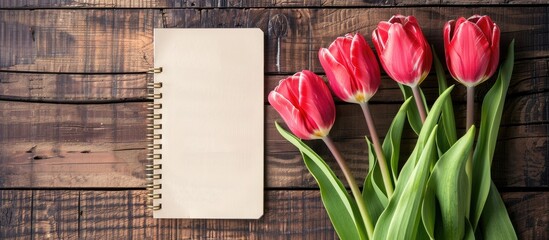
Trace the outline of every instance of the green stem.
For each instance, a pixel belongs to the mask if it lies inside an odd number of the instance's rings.
[[[468,131],[474,123],[474,86],[467,86],[467,99],[466,130]],[[469,181],[469,186],[467,194],[467,199],[470,199],[471,195],[473,174],[473,148],[469,154],[466,165],[465,171]],[[468,219],[470,207],[470,201],[467,201],[465,212]]]
[[[474,87],[467,87],[467,106],[466,125],[467,132],[474,123]]]
[[[373,119],[370,112],[368,102],[359,104],[363,111],[374,147],[378,161],[380,167],[385,188],[388,196],[389,200],[393,194],[393,187],[390,172],[388,168],[387,162],[383,152],[375,126]]]
[[[336,147],[333,141],[327,136],[322,138],[325,143],[335,158],[343,173],[351,189],[353,195],[356,201],[364,223],[366,227],[367,234],[369,239],[372,239],[373,236],[374,226],[367,211],[362,195],[351,172],[342,156]]]
[[[419,93],[419,88],[418,86],[414,86],[412,87],[411,87],[416,104],[421,118],[422,123],[424,123],[426,118],[426,113],[425,109],[420,92]]]

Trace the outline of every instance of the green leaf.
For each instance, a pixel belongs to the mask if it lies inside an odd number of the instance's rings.
[[[491,185],[490,190],[479,224],[479,228],[482,233],[483,239],[488,240],[516,240],[517,236],[507,212],[506,208],[503,201],[496,188],[492,181]]]
[[[422,219],[423,225],[428,235],[429,239],[435,239],[435,226],[436,222],[441,222],[437,220],[437,210],[438,208],[435,197],[435,188],[434,184],[430,184],[428,183],[426,188],[424,197],[422,205]]]
[[[435,102],[426,119],[421,130],[415,147],[413,151],[404,165],[400,173],[397,182],[397,186],[399,182],[407,182],[410,174],[413,169],[418,161],[420,155],[424,148],[429,136],[437,123],[439,119],[442,109],[444,103],[449,96],[454,86],[451,86],[441,94]]]
[[[407,112],[408,120],[410,124],[410,125],[416,134],[419,134],[423,125],[416,105],[412,104],[413,106],[408,108]],[[406,100],[410,98],[413,98],[413,93],[410,87],[403,85],[399,83],[400,84],[398,84],[403,94],[404,100]],[[428,113],[429,109],[426,103],[425,97],[420,87],[418,86],[419,91],[422,97],[422,101],[425,107],[426,112]]]
[[[380,187],[379,182],[383,187],[383,185],[380,167],[377,164],[374,150],[372,145],[370,141],[366,138],[367,143],[369,151],[369,165],[370,167],[369,172],[365,180],[363,189],[362,196],[366,205],[367,210],[371,218],[373,224],[375,225],[379,217],[384,210],[388,203],[388,200],[386,195]]]
[[[374,232],[374,239],[378,240],[382,239],[399,240],[417,239],[419,235],[424,235],[423,227],[420,223],[420,207],[423,201],[423,195],[429,175],[429,168],[436,155],[435,142],[436,130],[436,125],[431,132],[429,137],[422,150],[417,164],[413,169],[407,182],[399,182],[396,187],[393,197],[389,200],[389,204],[378,220]],[[422,133],[425,131],[424,127],[421,132]]]
[[[439,151],[442,153],[446,152],[457,140],[455,120],[453,108],[453,104],[450,96],[445,102],[443,107],[443,111],[441,115],[441,120],[439,124],[442,130],[437,137],[437,146],[439,146]],[[441,63],[435,51],[434,47],[432,47],[434,62],[438,82],[439,90],[439,94],[441,94],[448,88],[445,73]]]
[[[465,223],[466,209],[465,205],[468,200],[467,194],[469,185],[467,176],[465,172],[465,164],[467,160],[473,144],[475,135],[475,128],[473,125],[470,130],[459,140],[443,155],[439,159],[432,172],[428,182],[428,188],[430,196],[426,195],[423,206],[424,218],[423,220],[430,237],[440,239],[462,239],[465,235]],[[433,212],[436,206],[440,209],[441,221],[434,228],[440,228],[439,232],[443,235],[435,234],[433,226],[435,221]],[[437,205],[433,200],[433,192],[435,197]]]
[[[279,124],[275,122],[276,128],[283,137],[295,146],[301,151],[305,164],[317,182],[320,188],[321,197],[327,212],[334,227],[338,235],[342,239],[367,239],[365,231],[365,227],[359,212],[356,202],[352,199],[342,183],[321,157],[317,154],[298,138],[282,128]]]
[[[465,219],[465,235],[464,240],[475,240],[475,234],[472,228],[471,224],[468,219]]]
[[[389,163],[392,176],[395,182],[398,178],[399,163],[400,149],[401,138],[405,120],[406,120],[406,114],[409,108],[410,103],[412,100],[412,98],[408,98],[402,105],[397,113],[394,118],[384,140],[382,147],[384,153],[386,157],[390,157]]]
[[[483,211],[484,206],[490,190],[491,175],[490,170],[497,140],[505,98],[512,74],[514,61],[514,39],[509,46],[506,60],[500,68],[497,80],[493,86],[486,95],[482,104],[481,119],[477,144],[474,154],[473,161],[473,181],[472,188],[470,220],[473,228],[476,231],[479,220]]]

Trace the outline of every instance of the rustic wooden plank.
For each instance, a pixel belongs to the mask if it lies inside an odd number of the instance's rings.
[[[492,0],[488,1],[484,0],[423,0],[419,1],[409,0],[344,0],[346,1],[336,0],[142,0],[138,1],[130,0],[52,0],[48,1],[32,0],[27,0],[23,1],[4,1],[0,2],[0,8],[8,9],[13,8],[39,9],[72,8],[247,8],[270,7],[340,7],[352,7],[389,6],[422,6],[445,5],[451,6],[470,5],[502,5],[525,4],[546,4],[545,0]]]
[[[146,99],[147,93],[147,82],[152,82],[153,75],[144,73],[140,74],[95,75],[75,74],[53,74],[0,72],[0,98],[5,99],[10,99],[40,101],[67,102],[89,102],[132,100],[142,100]]]
[[[85,102],[90,103],[129,100],[145,100],[147,95],[146,83],[152,81],[152,75],[144,73],[138,74],[102,74],[98,75],[78,74],[55,74],[0,72],[0,99],[9,100],[24,100],[54,102]],[[549,84],[546,80],[549,76],[549,58],[518,61],[515,65],[508,95],[516,96],[534,93],[539,93],[549,89]],[[375,96],[371,99],[371,103],[402,103],[402,95],[396,83],[386,76],[382,76],[382,85]],[[438,86],[434,71],[421,85],[428,100],[434,100],[438,95]],[[265,75],[265,103],[268,94],[278,84],[279,80],[291,75]],[[464,102],[466,94],[466,90],[448,76],[448,83],[458,85],[453,92],[453,98],[455,102]],[[478,87],[477,101],[482,101],[481,97],[493,84],[493,79]],[[170,18],[167,22],[186,22]]]
[[[212,9],[208,8],[199,10],[185,9],[166,10],[134,9],[101,10],[93,9],[57,11],[53,10],[0,10],[0,43],[0,70],[81,73],[120,73],[143,72],[152,65],[152,27],[260,27],[266,34],[266,64],[265,68],[267,72],[290,73],[304,69],[321,71],[317,58],[317,50],[321,47],[325,47],[337,37],[348,32],[360,32],[370,39],[370,34],[379,21],[388,19],[393,13],[412,14],[417,16],[427,37],[440,50],[442,46],[441,30],[445,21],[461,15],[467,16],[476,13],[489,14],[502,28],[502,44],[507,44],[512,38],[516,38],[516,55],[518,59],[536,58],[549,56],[549,25],[546,18],[548,7],[467,8],[428,7],[420,9],[412,8],[388,8],[316,9],[292,8]],[[280,62],[280,69],[276,68],[277,56]],[[278,39],[280,39],[280,55],[278,56]]]
[[[8,70],[47,72],[100,72],[144,72],[153,64],[153,49],[152,40],[153,27],[161,27],[161,15],[159,10],[137,10],[120,9],[116,10],[66,10],[62,11],[50,10],[38,10],[34,11],[22,10],[0,10],[0,53],[0,70]]]
[[[344,1],[334,0],[322,0],[321,5],[323,7],[335,7],[333,6],[342,7],[351,7],[370,6],[394,6],[398,0],[348,0]]]
[[[190,220],[180,219],[158,220],[154,235],[157,239],[337,239],[330,222],[320,201],[318,191],[267,191],[265,194],[265,206],[264,215],[258,220]]]
[[[144,205],[145,191],[87,191],[82,193],[82,218],[81,222],[83,239],[93,231],[95,237],[111,238],[137,238],[174,239],[321,239],[337,239],[321,201],[318,190],[294,190],[286,191],[270,190],[265,192],[265,215],[258,220],[196,220],[174,219],[153,220],[150,216],[151,213],[145,210]],[[547,239],[549,224],[549,192],[513,192],[502,194],[512,220],[520,239]]]
[[[540,239],[549,239],[549,192],[504,192],[502,195],[512,222],[519,237],[519,239],[529,239],[533,240]]]
[[[143,178],[146,150],[145,130],[146,102],[107,104],[74,105],[70,104],[49,104],[0,101],[0,170],[5,173],[0,176],[0,186],[7,187],[141,187],[145,183]],[[543,177],[549,166],[546,149],[548,133],[546,111],[549,94],[545,93],[537,93],[511,99],[511,103],[504,108],[503,127],[498,148],[506,153],[496,157],[495,162],[504,164],[494,175],[499,186],[529,186],[533,187],[548,186],[547,178]],[[316,185],[303,166],[299,153],[288,143],[281,138],[274,128],[274,121],[281,119],[271,107],[266,106],[266,132],[267,187],[310,187]],[[343,151],[357,177],[363,176],[367,169],[366,158],[367,154],[363,138],[367,133],[362,115],[357,105],[346,104],[337,106],[338,117],[331,134]],[[379,134],[383,137],[400,104],[373,104],[371,108],[375,116]],[[411,149],[415,140],[415,135],[409,129],[404,132],[403,149]],[[320,141],[310,141],[311,146],[319,151],[322,156],[329,157],[329,153]],[[455,107],[459,126],[463,126],[464,110],[463,104]]]
[[[17,0],[13,1],[0,1],[0,8],[6,8],[4,9],[15,8],[26,8],[30,9],[51,8],[146,8],[167,7],[171,6],[168,0],[141,0],[137,1],[131,0],[80,0],[76,1],[72,0],[51,0],[47,1],[35,0]]]
[[[218,238],[281,239],[295,238],[308,239],[335,239],[336,236],[321,202],[318,190],[269,190],[265,192],[265,215],[258,220],[189,220],[181,219],[163,220],[153,219],[150,211],[145,209],[147,191],[141,190],[107,191],[42,191],[20,190],[0,190],[2,205],[2,224],[0,230],[3,239],[30,239],[31,225],[31,202],[34,202],[33,210],[39,212],[34,216],[53,217],[55,222],[61,220],[65,225],[78,211],[80,230],[72,228],[62,227],[56,229],[55,235],[47,235],[47,232],[36,232],[34,237],[38,239],[53,238],[60,236],[71,239],[78,235],[80,239],[96,238],[107,239],[165,239]],[[547,239],[549,231],[549,192],[503,192],[502,196],[506,204],[512,221],[520,239]],[[80,195],[80,201],[73,199]],[[45,211],[44,206],[49,206],[49,210]],[[33,191],[37,197],[33,198]]]
[[[146,210],[146,191],[141,190],[137,191],[129,190],[131,191],[81,191],[80,206],[81,216],[79,222],[80,228],[79,239],[152,239],[152,231],[156,224],[152,219],[150,210]]]
[[[0,190],[0,239],[32,239],[32,204],[33,196],[31,191],[5,190]]]
[[[251,220],[162,220],[157,223],[160,231],[154,235],[160,239],[174,238],[183,239],[209,238],[214,239],[239,238],[262,239],[337,239],[321,203],[318,191],[268,191],[267,194],[265,215],[259,221]],[[507,205],[519,239],[547,239],[549,226],[549,203],[549,192],[527,192],[525,193],[503,193],[503,198]]]
[[[79,192],[74,190],[70,191],[66,190],[39,190],[37,191],[33,191],[33,217],[32,226],[34,239],[78,239],[79,213]]]
[[[501,5],[524,4],[547,4],[547,2],[543,0],[423,0],[419,1],[409,0],[395,0],[396,5],[412,5],[416,6],[427,5],[447,5],[462,6],[460,5],[466,6],[477,5],[475,6],[482,5]]]
[[[498,186],[514,187],[529,186],[549,187],[549,158],[547,152],[549,148],[549,125],[528,125],[520,128],[501,128],[501,134],[509,136],[508,140],[499,141],[497,144],[492,166],[492,177]]]
[[[0,101],[0,168],[3,173],[0,177],[0,186],[5,187],[139,187],[144,185],[144,168],[146,152],[146,128],[146,103],[132,103],[85,105],[47,104]]]

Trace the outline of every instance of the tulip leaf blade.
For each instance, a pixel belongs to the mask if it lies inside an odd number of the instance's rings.
[[[338,235],[342,239],[367,239],[365,228],[356,203],[349,194],[344,186],[323,159],[297,137],[284,129],[275,121],[276,128],[281,135],[287,140],[300,150],[306,166],[317,182],[319,186],[323,203],[334,228]]]
[[[406,114],[408,111],[410,103],[412,100],[412,98],[408,98],[401,106],[399,110],[395,116],[388,130],[382,146],[383,151],[386,157],[390,158],[389,162],[392,175],[395,183],[398,178],[399,162],[401,138],[405,120],[406,120]]]
[[[436,203],[435,196],[434,184],[428,183],[426,188],[425,193],[421,207],[421,212],[422,222],[425,229],[428,235],[431,240],[435,239],[435,230],[436,222],[440,222],[440,219],[437,219],[437,207]]]
[[[485,96],[482,106],[480,124],[477,143],[473,157],[473,173],[470,216],[470,220],[474,231],[476,231],[480,219],[490,190],[491,174],[491,165],[493,157],[502,115],[505,98],[512,74],[514,61],[514,39],[509,46],[506,59],[500,69],[497,79],[495,83]]]
[[[516,240],[517,236],[508,214],[505,206],[503,201],[500,196],[494,183],[491,182],[489,195],[488,196],[486,202],[479,224],[479,228],[482,233],[483,239],[488,240]]]
[[[455,86],[451,86],[442,93],[437,99],[433,105],[431,110],[428,115],[419,134],[419,136],[415,146],[407,161],[401,170],[396,184],[398,185],[400,181],[401,182],[407,182],[410,174],[417,162],[422,150],[423,150],[430,134],[434,128],[437,124],[440,115],[442,111],[443,104],[449,96],[454,87]]]
[[[473,125],[466,134],[461,138],[445,153],[441,156],[435,165],[428,181],[428,187],[429,193],[426,193],[422,211],[428,216],[424,220],[424,224],[429,231],[430,238],[456,240],[462,239],[465,236],[466,204],[468,200],[467,191],[468,193],[469,182],[465,170],[465,165],[472,147],[475,135],[475,128]],[[434,228],[434,213],[428,211],[436,211],[437,205],[440,212],[440,221]]]
[[[366,138],[367,143],[369,152],[369,164],[370,168],[367,176],[364,183],[363,188],[362,196],[366,205],[366,207],[371,218],[373,224],[375,225],[379,217],[382,213],[386,207],[388,203],[388,199],[385,192],[382,191],[379,184],[377,184],[381,182],[383,186],[382,180],[381,171],[376,159],[374,150],[371,142]]]
[[[421,214],[420,207],[423,201],[424,192],[429,175],[431,163],[434,161],[436,153],[435,139],[437,128],[436,125],[431,132],[417,163],[412,170],[410,174],[409,181],[403,182],[399,182],[396,187],[393,195],[389,201],[387,207],[380,217],[376,225],[374,232],[374,239],[394,239],[398,240],[417,239],[418,235],[425,234],[420,218]]]

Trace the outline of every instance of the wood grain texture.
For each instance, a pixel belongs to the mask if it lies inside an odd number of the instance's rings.
[[[23,239],[31,239],[32,235],[32,207],[33,195],[31,191],[22,191],[0,190],[0,239],[12,239],[16,240]]]
[[[139,187],[144,185],[144,168],[146,152],[146,131],[145,127],[146,103],[132,103],[85,105],[48,104],[0,101],[0,161],[0,168],[3,173],[0,177],[0,186],[5,187]]]
[[[161,27],[161,15],[159,10],[127,10],[67,10],[63,11],[51,10],[38,10],[34,11],[22,10],[0,10],[0,66],[0,70],[9,70],[43,72],[101,73],[132,72],[145,72],[153,63],[153,52],[152,39],[153,27]]]
[[[549,239],[549,192],[509,192],[501,194],[512,222],[519,237],[519,239],[529,239],[533,240],[542,239]]]
[[[80,205],[81,217],[79,221],[79,239],[151,239],[155,223],[151,217],[151,212],[146,209],[146,191],[81,191]]]
[[[0,72],[0,100],[17,100],[71,103],[91,103],[119,101],[145,100],[147,92],[146,83],[152,81],[152,75],[144,73],[134,74],[102,74],[98,75],[80,74],[17,73],[12,72]],[[549,58],[518,61],[515,65],[508,93],[510,98],[527,94],[540,93],[549,90]],[[371,100],[372,104],[385,103],[401,103],[403,99],[401,92],[396,83],[386,76],[383,76],[380,88],[376,94]],[[421,85],[427,99],[433,101],[438,95],[438,86],[434,71]],[[264,95],[266,104],[268,92],[272,91],[281,79],[292,75],[264,75],[265,86]],[[455,102],[465,102],[466,90],[452,79],[450,75],[446,75],[448,84],[454,84],[458,85],[454,90],[452,95]],[[481,101],[483,96],[493,84],[493,79],[477,87],[477,102]],[[178,22],[184,27],[186,19],[178,19],[168,18],[167,22]],[[325,79],[327,77],[320,75]]]
[[[26,231],[34,231],[38,239],[91,239],[333,239],[337,238],[322,204],[318,190],[292,190],[288,191],[270,190],[265,192],[265,214],[258,220],[217,220],[153,219],[150,211],[145,209],[145,190],[106,191],[41,191],[19,190],[0,190],[2,202],[8,200],[25,201],[27,205],[10,206],[10,210],[27,212],[29,219],[31,205],[37,217],[50,220],[45,224],[41,221],[35,223]],[[511,192],[501,194],[520,239],[547,239],[549,231],[549,192]],[[20,234],[20,224],[2,225],[0,232],[4,239],[27,239],[29,234]],[[38,234],[42,226],[56,224],[57,228],[53,235]],[[80,226],[75,230],[67,226]],[[53,196],[67,196],[57,199]],[[74,219],[75,215],[79,215],[79,219]],[[32,198],[33,193],[36,197]]]
[[[502,45],[508,44],[512,38],[516,39],[516,59],[540,58],[549,56],[549,26],[547,18],[547,7],[504,8],[500,10],[488,7],[471,9],[467,8],[378,8],[326,9],[292,8],[212,9],[208,8],[199,10],[183,9],[154,10],[148,9],[130,9],[110,10],[92,9],[59,11],[55,10],[0,10],[0,53],[0,70],[44,72],[89,73],[124,73],[143,72],[153,65],[152,34],[153,27],[260,27],[266,35],[266,54],[265,71],[273,73],[291,73],[305,69],[322,71],[317,59],[317,52],[320,47],[326,47],[337,37],[349,32],[359,32],[369,39],[371,32],[380,20],[386,20],[395,13],[415,15],[420,23],[427,38],[440,50],[442,46],[441,29],[445,22],[458,16],[468,16],[476,13],[489,14],[502,29]],[[287,30],[284,35],[276,36],[269,29],[269,21],[278,14],[287,18]],[[280,69],[276,68],[277,57],[281,64]],[[278,41],[280,37],[280,54],[278,54]]]
[[[119,101],[145,100],[147,96],[147,82],[152,82],[152,74],[137,74],[95,75],[75,74],[53,74],[0,72],[0,98],[3,100],[16,100],[39,101],[62,103],[91,103]]]
[[[0,170],[6,174],[0,176],[1,187],[143,187],[143,180],[146,149],[146,102],[106,104],[53,104],[0,101]],[[494,161],[494,177],[498,186],[535,187],[547,187],[549,183],[547,177],[549,166],[546,148],[549,134],[547,115],[548,93],[537,93],[509,99],[512,103],[505,105],[500,137]],[[299,152],[279,135],[274,128],[274,121],[281,119],[271,107],[267,106],[265,127],[266,141],[266,170],[268,187],[317,187],[313,180],[303,165]],[[363,137],[367,134],[363,117],[357,105],[345,104],[337,107],[338,118],[331,134],[349,162],[350,166],[360,182],[367,169],[367,154]],[[399,104],[374,104],[371,108],[376,117],[378,131],[383,138],[392,118],[398,109]],[[408,129],[404,132],[403,151],[411,150],[415,141],[415,135]],[[307,142],[333,165],[330,154],[320,141]],[[458,124],[463,122],[464,105],[459,105],[455,107]]]
[[[267,191],[265,194],[265,206],[264,215],[258,220],[183,220],[185,219],[156,220],[157,224],[154,235],[155,239],[335,239],[336,235],[326,214],[319,197],[318,191]]]
[[[341,7],[363,7],[380,6],[384,7],[391,6],[405,6],[458,5],[502,5],[525,4],[548,4],[543,0],[477,0],[423,0],[419,1],[407,0],[138,0],[71,0],[52,0],[48,1],[32,0],[27,0],[23,1],[6,1],[0,2],[0,8],[26,8],[30,9],[43,8],[148,8],[249,8],[272,7],[332,7],[336,6]]]
[[[34,239],[78,239],[79,235],[80,203],[80,194],[78,191],[58,190],[39,190],[37,191],[32,191],[33,197],[33,222],[32,220],[33,236]],[[19,191],[22,192],[31,192],[29,191]]]

